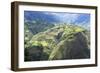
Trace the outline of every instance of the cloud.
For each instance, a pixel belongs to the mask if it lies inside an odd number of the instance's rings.
[[[77,19],[79,15],[80,14],[64,14],[61,16],[59,16],[59,19],[64,22],[68,22],[66,23],[70,24],[74,23]]]
[[[45,14],[50,15],[54,17],[56,17],[54,18],[60,21],[60,22],[64,22],[70,24],[75,22],[79,16],[79,14],[75,13],[71,13],[59,12],[45,12]]]
[[[83,27],[89,30],[90,30],[90,21],[84,21],[81,23],[80,23],[75,24]]]

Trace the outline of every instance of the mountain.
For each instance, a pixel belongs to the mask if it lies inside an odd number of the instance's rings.
[[[54,12],[50,11],[52,12],[48,11],[24,11],[24,21],[29,23],[30,24],[31,24],[36,21],[38,22],[38,21],[44,24],[45,23],[49,24],[47,25],[56,24],[56,25],[60,23],[62,24],[63,23],[68,24],[72,24],[77,25],[83,27],[84,27],[89,30],[90,30],[90,14],[86,13],[88,14],[84,13],[76,13],[62,12]]]
[[[56,16],[48,14],[45,13],[47,12],[39,11],[25,11],[24,13],[24,17],[25,19],[24,20],[30,21],[30,22],[34,20],[35,21],[37,21],[39,18],[40,21],[44,21],[50,24],[51,23],[55,23],[60,21],[54,17]],[[52,12],[51,11],[51,13],[52,13]]]
[[[33,35],[38,34],[36,33],[42,32],[48,29],[53,27],[54,25],[55,24],[50,24],[49,26],[49,23],[42,21],[38,19],[37,21],[27,22],[25,22],[25,24],[31,32]]]
[[[25,47],[25,61],[35,61],[50,60],[56,60],[71,59],[81,59],[90,58],[90,46],[89,48],[90,43],[89,34],[90,34],[88,30],[84,29],[84,28],[79,26],[73,25],[61,24],[63,25],[58,25],[51,27],[50,28],[45,30],[45,31],[38,32],[38,33],[33,35],[29,41],[27,41],[27,43]]]

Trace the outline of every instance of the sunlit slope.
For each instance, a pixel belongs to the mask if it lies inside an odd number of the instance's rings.
[[[90,43],[89,40],[90,42],[89,35],[90,35],[89,31],[81,27],[73,25],[56,25],[58,26],[54,26],[54,27],[47,30],[43,32],[37,33],[39,34],[33,35],[33,36],[27,44],[27,47],[25,49],[26,51],[25,56],[25,60],[28,61],[32,61],[47,60],[53,60],[68,59],[76,59],[89,58],[90,56],[90,46],[89,48]]]

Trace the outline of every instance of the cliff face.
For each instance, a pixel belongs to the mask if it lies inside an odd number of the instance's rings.
[[[33,36],[27,44],[27,47],[25,47],[25,61],[33,61],[48,60],[55,60],[70,59],[79,59],[90,58],[90,49],[89,44],[90,46],[90,41],[88,35],[89,37],[89,31],[81,27],[72,25],[58,25],[60,26],[56,26],[49,29],[45,31],[41,32],[37,33],[39,34],[33,35]]]
[[[62,41],[58,44],[57,45],[50,55],[49,59],[52,60],[53,59],[57,60],[55,59],[76,59],[89,58],[90,56],[89,55],[89,51],[86,38],[83,32],[79,32],[75,34],[74,35],[74,36],[70,38],[66,39]]]

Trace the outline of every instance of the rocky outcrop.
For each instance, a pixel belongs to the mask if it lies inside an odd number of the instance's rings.
[[[56,48],[55,46],[55,48],[52,52],[49,57],[49,60],[56,59],[54,60],[61,59],[77,59],[90,58],[90,49],[87,48],[89,48],[87,42],[87,40],[84,33],[83,32],[79,32],[75,34],[74,35],[72,38],[69,38],[65,40],[60,42],[57,46]]]

